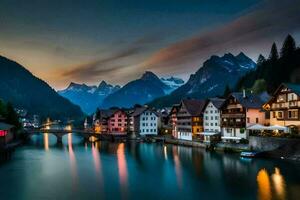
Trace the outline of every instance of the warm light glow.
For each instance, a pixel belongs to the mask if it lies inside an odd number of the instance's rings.
[[[121,191],[122,197],[125,197],[127,192],[127,183],[128,175],[126,159],[125,154],[125,145],[124,143],[120,143],[118,146],[117,151],[117,157],[118,167],[120,183],[121,187]]]
[[[181,188],[182,188],[182,172],[180,160],[178,154],[178,148],[180,147],[177,147],[173,146],[173,154],[175,166],[175,171],[177,179],[178,187]]]
[[[45,128],[46,130],[50,130],[50,126],[48,125],[46,125]]]
[[[72,130],[72,126],[71,125],[67,125],[65,128],[65,130],[71,131]]]
[[[166,161],[168,157],[167,156],[167,146],[164,146],[164,155]]]
[[[44,136],[44,148],[47,152],[49,149],[49,138],[48,133],[45,133]]]
[[[95,125],[94,129],[96,133],[101,133],[101,126],[99,125]]]
[[[271,186],[269,176],[267,171],[265,170],[267,169],[261,169],[258,173],[257,177],[258,189],[258,199],[261,200],[270,200],[271,198]]]
[[[73,179],[72,183],[76,186],[77,186],[78,177],[77,176],[77,168],[76,159],[72,146],[72,135],[70,132],[68,135],[68,146],[70,161],[71,169],[72,181]]]
[[[94,164],[95,169],[96,173],[99,176],[100,175],[101,165],[100,155],[98,150],[97,147],[97,143],[93,144],[92,145],[92,153]]]
[[[280,199],[285,199],[285,182],[283,177],[280,173],[280,172],[279,168],[275,168],[275,172],[272,176],[272,178],[274,186],[275,191],[279,198]]]

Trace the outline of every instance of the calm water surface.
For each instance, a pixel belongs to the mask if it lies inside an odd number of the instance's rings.
[[[56,145],[56,137],[50,134],[32,136],[29,144],[16,150],[11,160],[0,165],[0,178],[1,182],[0,193],[0,199],[10,200],[19,199],[33,200],[38,199],[220,199],[224,200],[229,199],[259,199],[263,200],[276,199],[300,199],[300,164],[285,161],[267,160],[241,160],[238,155],[207,152],[205,150],[171,145],[139,143],[132,142],[122,143],[99,142],[94,144],[83,142],[81,137],[75,134],[70,134],[63,137],[63,145]]]

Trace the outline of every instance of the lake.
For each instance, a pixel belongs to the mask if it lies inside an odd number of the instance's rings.
[[[159,143],[147,143],[127,142],[123,143],[102,141],[95,143],[85,143],[79,135],[71,134],[64,136],[62,145],[57,145],[55,136],[51,134],[42,134],[40,135],[33,135],[29,143],[17,149],[10,160],[0,165],[0,178],[1,182],[0,193],[0,199],[10,200],[19,199],[32,200],[39,199],[152,199],[237,199],[259,199],[263,200],[274,199],[300,199],[300,163],[289,162],[284,160],[248,159],[242,159],[236,154],[227,154],[212,152],[208,152],[203,149],[178,146]]]

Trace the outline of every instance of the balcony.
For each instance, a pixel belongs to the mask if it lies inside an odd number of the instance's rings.
[[[246,123],[244,122],[221,122],[221,126],[224,127],[234,127],[241,128],[246,127]]]
[[[236,113],[222,113],[221,117],[224,118],[244,118],[247,116],[243,113],[239,113],[235,112]]]

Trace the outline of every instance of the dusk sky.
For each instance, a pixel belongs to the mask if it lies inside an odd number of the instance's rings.
[[[103,79],[110,83],[123,85],[129,81],[137,78],[147,69],[163,77],[178,76],[186,79],[200,67],[204,61],[214,54],[221,55],[228,52],[236,54],[242,51],[256,61],[258,54],[262,52],[266,57],[274,40],[280,48],[284,38],[287,34],[291,33],[299,44],[300,40],[300,0],[159,0],[144,1],[140,0],[91,0],[87,1],[35,0],[28,1],[10,0],[0,0],[0,54],[16,61],[23,65],[35,75],[43,79],[56,89],[65,88],[71,81],[80,83],[97,84]]]

